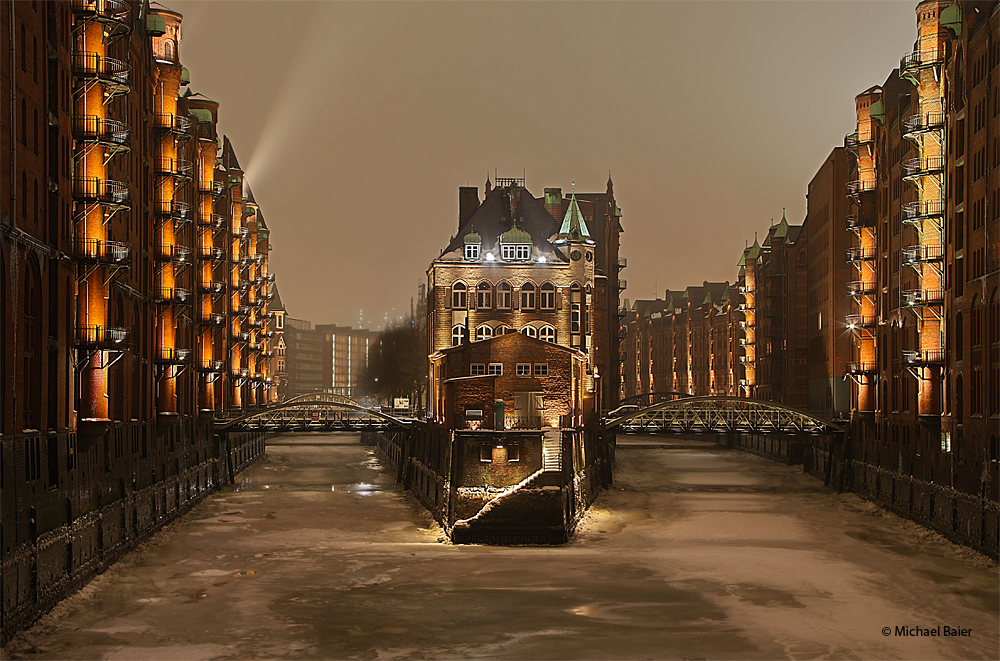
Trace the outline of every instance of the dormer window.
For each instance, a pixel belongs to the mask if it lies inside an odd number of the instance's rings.
[[[480,251],[480,244],[476,243],[466,243],[465,246],[465,259],[467,260],[474,261],[479,259]]]
[[[530,257],[531,244],[504,244],[500,247],[502,251],[501,256],[504,261],[527,261]]]

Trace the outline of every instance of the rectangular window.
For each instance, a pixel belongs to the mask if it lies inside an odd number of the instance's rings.
[[[483,443],[481,446],[480,461],[483,463],[492,463],[492,455],[493,445],[490,443]]]
[[[534,376],[548,376],[548,367],[547,363],[535,363],[534,366]]]
[[[488,366],[487,375],[502,375],[502,363],[490,363]]]
[[[483,363],[472,363],[471,366],[471,375],[475,376],[478,375],[486,375],[486,365]]]
[[[519,443],[510,443],[506,445],[507,455],[507,459],[508,463],[515,463],[519,462],[520,458],[519,447]]]
[[[530,245],[515,245],[516,251],[516,259],[521,260],[525,260],[529,259],[530,249]]]
[[[580,324],[581,316],[581,306],[577,303],[572,304],[571,319],[571,333],[580,333],[581,323]]]
[[[516,363],[516,375],[522,377],[526,377],[531,375],[531,363]]]
[[[476,260],[479,258],[480,246],[479,244],[465,244],[465,259],[470,260]]]
[[[514,259],[515,253],[514,246],[510,245],[501,245],[501,255],[504,260],[510,260]]]

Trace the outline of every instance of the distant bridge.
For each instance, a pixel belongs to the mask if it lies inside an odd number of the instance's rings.
[[[699,431],[732,432],[804,432],[809,433],[844,432],[844,427],[808,413],[778,404],[745,398],[720,396],[696,397],[687,395],[682,398],[665,401],[603,421],[604,428],[651,433],[661,433]]]
[[[244,430],[255,429],[278,431],[341,431],[409,427],[408,422],[364,406],[346,397],[322,393],[309,393],[242,416],[217,426],[216,431]]]
[[[688,393],[672,391],[662,391],[658,392],[650,392],[634,395],[621,399],[619,405],[629,405],[631,404],[643,406],[649,406],[657,402],[666,401],[683,398],[689,398],[695,396]]]

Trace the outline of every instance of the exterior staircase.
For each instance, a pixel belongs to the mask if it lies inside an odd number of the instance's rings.
[[[542,444],[542,471],[561,471],[562,467],[562,460],[561,430],[557,429],[552,429],[544,432]]]

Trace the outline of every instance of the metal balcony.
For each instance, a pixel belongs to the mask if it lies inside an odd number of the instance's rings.
[[[847,182],[846,187],[848,196],[857,196],[863,193],[871,192],[875,190],[875,180],[855,180]]]
[[[206,361],[198,365],[196,369],[200,372],[211,373],[216,373],[225,371],[226,367],[224,360],[209,360],[211,361]]]
[[[110,36],[119,36],[130,32],[130,6],[123,0],[72,0],[71,8],[74,15],[89,20],[94,20],[103,24]]]
[[[74,256],[78,262],[100,264],[110,266],[125,266],[130,260],[130,246],[119,242],[87,238],[75,238],[74,243]]]
[[[187,116],[174,114],[154,114],[155,128],[172,134],[181,137],[189,137],[191,127],[193,123],[191,118]]]
[[[916,75],[921,69],[925,69],[940,64],[944,61],[944,53],[943,49],[934,47],[923,50],[912,51],[904,55],[900,61],[899,69],[901,77]]]
[[[849,248],[846,252],[846,257],[848,262],[856,262],[873,261],[876,257],[876,251],[872,248],[868,248],[860,246]]]
[[[904,179],[912,179],[924,176],[929,176],[943,173],[945,165],[945,158],[942,156],[935,156],[931,157],[927,157],[908,159],[902,162]]]
[[[234,238],[246,239],[249,235],[249,228],[241,226],[233,229],[231,233]]]
[[[191,349],[169,348],[160,348],[155,360],[159,364],[184,364],[189,360],[191,353]]]
[[[72,57],[72,73],[77,79],[96,81],[104,85],[110,97],[125,93],[130,90],[130,68],[127,63],[116,59],[100,55],[94,52],[73,52]]]
[[[923,220],[929,218],[938,218],[942,216],[944,212],[944,204],[942,200],[930,200],[926,201],[915,201],[906,203],[902,206],[905,217],[904,222],[912,224],[918,224]]]
[[[877,363],[873,361],[854,361],[846,364],[847,373],[853,375],[868,375],[877,373]]]
[[[167,199],[157,199],[156,215],[163,217],[170,217],[182,221],[186,221],[190,213],[190,205],[182,201]]]
[[[210,281],[208,282],[204,282],[199,285],[199,291],[204,294],[217,295],[225,292],[225,285],[223,282],[215,281]]]
[[[191,162],[184,159],[158,159],[155,170],[155,174],[159,176],[167,176],[182,179],[190,179],[192,175],[193,166]]]
[[[945,124],[945,115],[941,112],[928,112],[926,113],[916,114],[911,116],[904,121],[905,131],[904,135],[908,136],[932,130],[940,130],[944,128]]]
[[[627,288],[627,280],[625,279],[619,278],[617,281],[617,286],[619,291],[626,290]]]
[[[904,361],[909,365],[914,366],[926,366],[943,365],[945,362],[945,350],[905,350],[902,352]]]
[[[249,341],[249,333],[245,331],[237,331],[230,334],[230,338],[232,342],[237,343],[245,343]]]
[[[878,320],[878,315],[852,314],[846,316],[846,320],[847,328],[852,330],[862,328],[872,328],[877,326]]]
[[[219,327],[225,325],[225,315],[218,313],[211,313],[202,317],[200,321],[201,324],[206,326]]]
[[[113,210],[124,210],[129,208],[129,189],[125,184],[115,181],[91,177],[74,179],[74,198],[78,201],[85,203],[96,203]]]
[[[874,215],[870,214],[859,214],[855,213],[847,216],[846,220],[848,228],[853,230],[857,229],[875,227],[876,225],[876,219]]]
[[[198,249],[198,257],[200,260],[211,261],[221,261],[225,259],[225,253],[222,248],[203,246]]]
[[[618,257],[618,262],[617,262],[619,270],[623,269],[627,267],[627,258],[623,257]]]
[[[945,292],[941,289],[912,289],[902,291],[904,300],[908,306],[916,307],[923,306],[942,305]]]
[[[93,115],[75,115],[73,119],[73,136],[76,141],[101,145],[115,153],[128,151],[130,142],[130,127],[126,124],[116,120],[103,118]]]
[[[174,305],[189,305],[191,302],[191,292],[186,289],[178,287],[160,287],[154,289],[153,296],[155,302],[159,304]]]
[[[202,227],[207,227],[217,229],[224,227],[225,223],[225,218],[223,215],[214,213],[206,214],[199,214],[198,225]]]
[[[873,142],[870,130],[865,134],[856,131],[846,135],[844,139],[844,147],[849,150],[856,151],[859,146],[864,144],[868,144]]]
[[[127,346],[130,333],[128,328],[99,326],[83,326],[77,327],[76,346],[83,348],[113,350],[122,349]]]
[[[198,190],[200,193],[217,195],[223,193],[223,183],[215,180],[200,180],[198,182]]]
[[[166,244],[157,246],[153,257],[158,261],[185,264],[190,263],[191,259],[191,250],[187,247],[174,244]]]
[[[238,314],[242,316],[248,316],[251,312],[251,307],[248,305],[239,305],[237,310]]]
[[[926,245],[906,246],[902,251],[902,262],[906,265],[913,266],[929,262],[943,261],[945,256],[945,249],[943,245]]]
[[[876,287],[874,283],[858,281],[847,282],[847,294],[850,296],[855,297],[874,294],[876,290]]]

